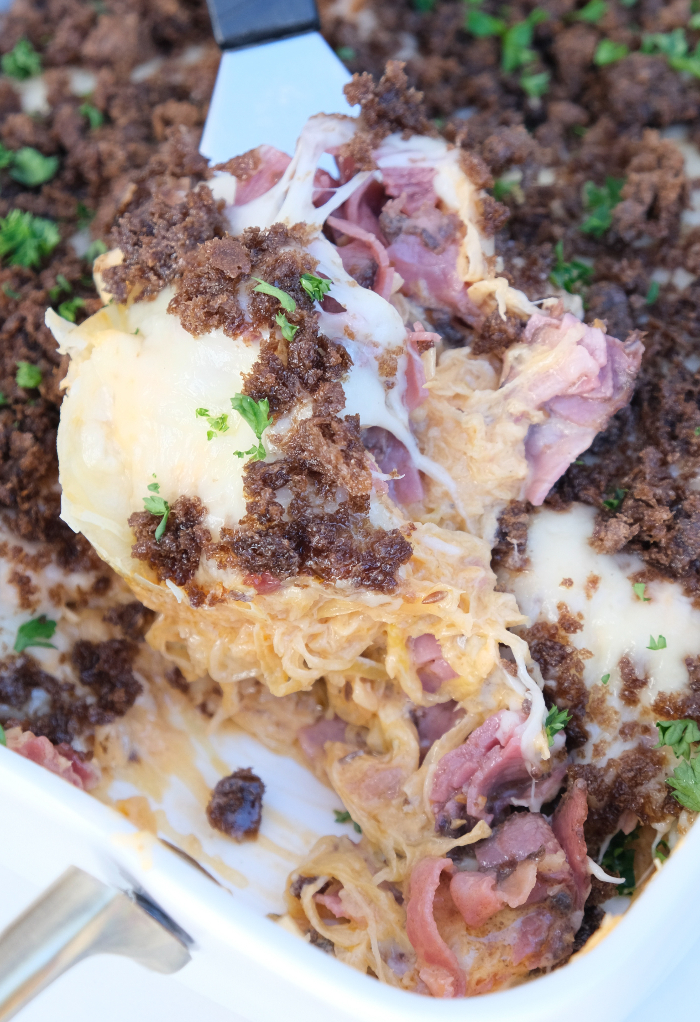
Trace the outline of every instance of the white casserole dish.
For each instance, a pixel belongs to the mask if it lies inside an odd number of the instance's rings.
[[[4,836],[0,844],[0,862],[35,883],[51,884],[70,865],[76,865],[104,882],[123,889],[141,888],[193,938],[192,960],[178,976],[183,982],[252,1022],[283,1018],[291,1022],[322,1018],[331,1022],[452,1022],[467,1016],[474,1022],[559,1022],[620,1021],[632,1013],[671,970],[694,940],[695,917],[700,903],[697,862],[700,855],[700,829],[694,828],[609,935],[594,948],[562,968],[510,990],[461,1001],[439,1001],[395,990],[355,971],[300,940],[244,903],[241,895],[229,893],[153,837],[138,830],[121,815],[33,763],[0,747],[0,795]],[[300,767],[279,756],[278,772],[265,777],[270,794],[288,791],[289,774]],[[319,807],[299,790],[290,808],[305,827]]]

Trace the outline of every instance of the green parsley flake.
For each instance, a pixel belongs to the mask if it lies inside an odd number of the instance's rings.
[[[604,187],[600,188],[591,181],[584,182],[583,191],[584,206],[589,215],[581,225],[580,229],[583,233],[590,234],[599,239],[612,225],[612,212],[614,208],[621,200],[621,192],[625,183],[625,179],[618,179],[608,176]]]
[[[580,287],[590,284],[593,276],[593,268],[581,262],[575,260],[564,262],[563,243],[560,239],[554,247],[555,263],[549,278],[552,283],[573,294]]]
[[[645,298],[645,302],[648,306],[654,304],[658,298],[660,289],[660,285],[658,281],[653,280],[650,284]]]
[[[544,723],[544,731],[550,748],[553,747],[555,734],[564,729],[571,719],[571,715],[566,709],[560,710],[555,706],[552,706],[548,713]]]
[[[674,771],[672,775],[666,782],[674,791],[674,796],[681,805],[693,812],[700,812],[700,756],[696,756],[691,762],[682,761]]]
[[[472,8],[466,12],[465,17],[464,26],[465,30],[469,32],[477,38],[483,38],[493,36],[502,35],[506,28],[506,24],[502,19],[494,17],[477,9]]]
[[[700,13],[696,12],[697,13],[692,14],[689,20],[688,25],[690,29],[696,30],[700,29]]]
[[[104,122],[104,116],[100,110],[92,104],[88,102],[85,102],[79,106],[79,113],[89,121],[91,130],[94,130],[100,127]]]
[[[60,316],[70,322],[75,323],[78,310],[85,307],[85,300],[80,297],[75,297],[62,302],[59,306],[57,311]]]
[[[210,442],[214,438],[228,431],[229,427],[228,420],[228,414],[224,413],[215,417],[211,415],[208,409],[204,408],[197,408],[195,416],[205,418],[210,428],[207,432],[207,438]]]
[[[346,46],[341,46],[335,51],[339,59],[346,63],[354,60],[356,56],[356,51],[352,47]]]
[[[278,313],[275,317],[275,321],[280,328],[284,339],[289,342],[291,342],[299,328],[299,327],[290,323],[284,313]]]
[[[670,848],[667,842],[661,839],[653,851],[653,858],[659,860],[659,862],[664,863],[668,858],[670,854]]]
[[[87,227],[94,218],[96,211],[86,206],[82,201],[78,201],[76,205],[76,214],[79,228]]]
[[[617,488],[613,497],[608,498],[602,501],[603,506],[612,511],[616,510],[622,502],[626,493],[628,492],[627,489]]]
[[[278,299],[286,311],[290,312],[294,312],[296,308],[296,302],[288,293],[254,276],[254,279],[259,282],[253,290],[257,292],[272,296]]]
[[[536,60],[537,56],[536,52],[530,48],[534,37],[534,27],[549,18],[548,12],[535,7],[524,21],[512,25],[503,33],[502,40],[501,66],[505,73],[510,73]]]
[[[160,489],[160,484],[157,482],[153,482],[155,483],[148,484],[147,489],[152,492],[154,493],[158,493]]]
[[[145,510],[155,516],[162,516],[154,536],[156,542],[159,542],[165,531],[170,511],[170,505],[164,498],[155,495],[143,498]],[[153,484],[149,484],[148,489],[152,490]]]
[[[654,748],[671,747],[675,755],[680,759],[691,760],[692,743],[700,742],[700,730],[694,719],[686,719],[682,720],[657,721],[656,726],[659,732],[659,741]]]
[[[601,678],[601,684],[606,685],[607,685],[609,681],[611,676],[610,673],[605,673]]]
[[[616,894],[632,894],[636,885],[634,869],[635,850],[633,844],[639,838],[639,831],[638,826],[631,834],[625,835],[622,831],[618,831],[611,840],[601,862],[601,866],[607,871],[624,877],[624,883],[617,886]]]
[[[59,166],[58,156],[45,156],[35,148],[29,147],[22,147],[13,154],[13,160],[9,173],[12,178],[26,187],[36,187],[52,179],[55,175]]]
[[[700,426],[694,428],[694,435],[699,436],[700,436]]]
[[[4,729],[1,724],[0,727],[0,745],[5,746],[6,746],[6,738]]]
[[[37,366],[25,361],[18,361],[15,379],[18,386],[27,389],[32,389],[38,387],[42,380],[42,372]]]
[[[48,292],[51,302],[55,302],[62,293],[72,294],[72,286],[65,276],[62,274],[57,274],[56,279],[56,283]]]
[[[311,299],[320,302],[329,291],[331,287],[331,281],[308,273],[300,275],[300,282],[303,289]]]
[[[660,634],[656,641],[650,634],[650,644],[645,648],[647,648],[653,651],[661,650],[667,648],[667,644],[666,640],[664,636]]]
[[[593,24],[597,23],[607,12],[608,4],[603,0],[590,0],[587,4],[575,14],[575,19]]]
[[[30,646],[49,648],[55,648],[53,644],[47,641],[53,637],[57,626],[55,621],[48,619],[42,614],[39,618],[26,622],[19,627],[14,646],[14,651],[20,653]]]
[[[4,54],[0,60],[0,65],[4,73],[19,80],[23,80],[41,74],[42,68],[41,58],[27,38],[19,40],[12,50],[8,53]]]
[[[0,170],[5,169],[11,165],[14,160],[15,155],[13,151],[7,148],[0,142]]]
[[[56,224],[50,220],[34,216],[30,213],[14,209],[4,218],[0,218],[0,260],[6,258],[7,265],[19,265],[27,267],[37,267],[43,258],[51,253],[60,241],[60,235]]]
[[[335,819],[336,823],[342,824],[347,823],[351,823],[357,833],[362,833],[362,830],[359,824],[352,820],[351,815],[348,811],[344,811],[334,810]]]
[[[238,412],[254,432],[259,444],[244,452],[237,451],[233,453],[240,458],[249,457],[254,461],[265,459],[266,453],[261,440],[262,434],[266,428],[272,424],[272,420],[269,416],[269,403],[267,397],[258,402],[246,395],[238,394],[231,398],[232,409]]]
[[[91,263],[100,255],[108,251],[107,245],[99,238],[91,243],[85,254],[84,259]]]
[[[495,180],[493,188],[493,196],[497,201],[501,201],[514,191],[516,185],[515,181],[504,178],[500,178]]]
[[[2,290],[5,295],[10,298],[16,301],[20,300],[22,297],[21,293],[14,290],[9,284],[10,283],[5,282],[2,286]]]
[[[626,44],[607,39],[603,39],[599,41],[594,54],[593,61],[597,66],[607,66],[620,60],[625,58],[629,53],[629,49]]]
[[[689,44],[683,28],[678,27],[669,33],[654,33],[643,36],[641,49],[642,53],[656,53],[665,56],[670,67],[678,72],[688,72],[696,77],[700,77],[700,41],[692,53],[689,52]]]
[[[633,589],[636,595],[640,601],[645,602],[650,602],[650,598],[645,595],[646,584],[641,582],[633,584]]]
[[[520,86],[531,99],[541,98],[549,89],[550,71],[543,71],[543,72],[531,74],[523,74],[520,79]]]

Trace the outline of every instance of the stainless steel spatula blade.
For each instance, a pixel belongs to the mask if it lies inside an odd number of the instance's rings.
[[[318,32],[318,17],[312,0],[208,0],[216,38],[224,51],[200,147],[202,153],[216,164],[265,143],[291,154],[304,122],[315,113],[352,113],[343,93],[343,87],[350,79],[350,74]]]

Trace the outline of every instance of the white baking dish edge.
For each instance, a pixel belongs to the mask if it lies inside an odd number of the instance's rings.
[[[123,889],[138,885],[193,938],[192,961],[176,978],[252,1022],[305,1022],[322,1017],[327,1022],[456,1022],[467,1017],[472,1022],[589,1022],[621,1022],[661,980],[695,940],[695,921],[700,903],[700,828],[695,827],[613,931],[599,945],[562,968],[513,989],[464,1001],[438,1001],[395,990],[359,973],[306,944],[245,905],[151,836],[139,831],[121,815],[33,763],[0,746],[1,863],[27,879],[48,886],[71,864]]]

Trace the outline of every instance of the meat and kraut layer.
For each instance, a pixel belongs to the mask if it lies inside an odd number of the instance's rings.
[[[224,693],[215,721],[236,716],[253,677],[280,698],[311,689],[316,695],[314,718],[296,737],[309,758],[330,780],[364,834],[361,844],[325,839],[290,883],[290,916],[318,942],[329,941],[339,957],[394,984],[444,997],[493,989],[570,954],[590,882],[582,826],[586,813],[585,783],[569,790],[552,819],[539,813],[565,783],[566,755],[543,701],[541,676],[524,640],[509,630],[524,622],[513,596],[496,590],[489,560],[499,511],[513,498],[541,503],[549,488],[630,395],[643,347],[607,336],[603,324],[584,325],[555,298],[538,308],[497,274],[492,237],[501,212],[485,191],[489,173],[475,156],[398,120],[376,126],[365,112],[359,120],[321,115],[308,121],[292,158],[266,146],[213,170],[207,179],[165,180],[149,196],[134,195],[116,231],[116,246],[95,264],[104,308],[77,327],[48,312],[47,321],[70,360],[58,439],[64,519],[83,534],[158,616],[148,639],[192,681],[209,675]],[[502,328],[517,338],[504,355],[479,349],[479,337]],[[318,168],[324,152],[336,156],[337,178]]]

